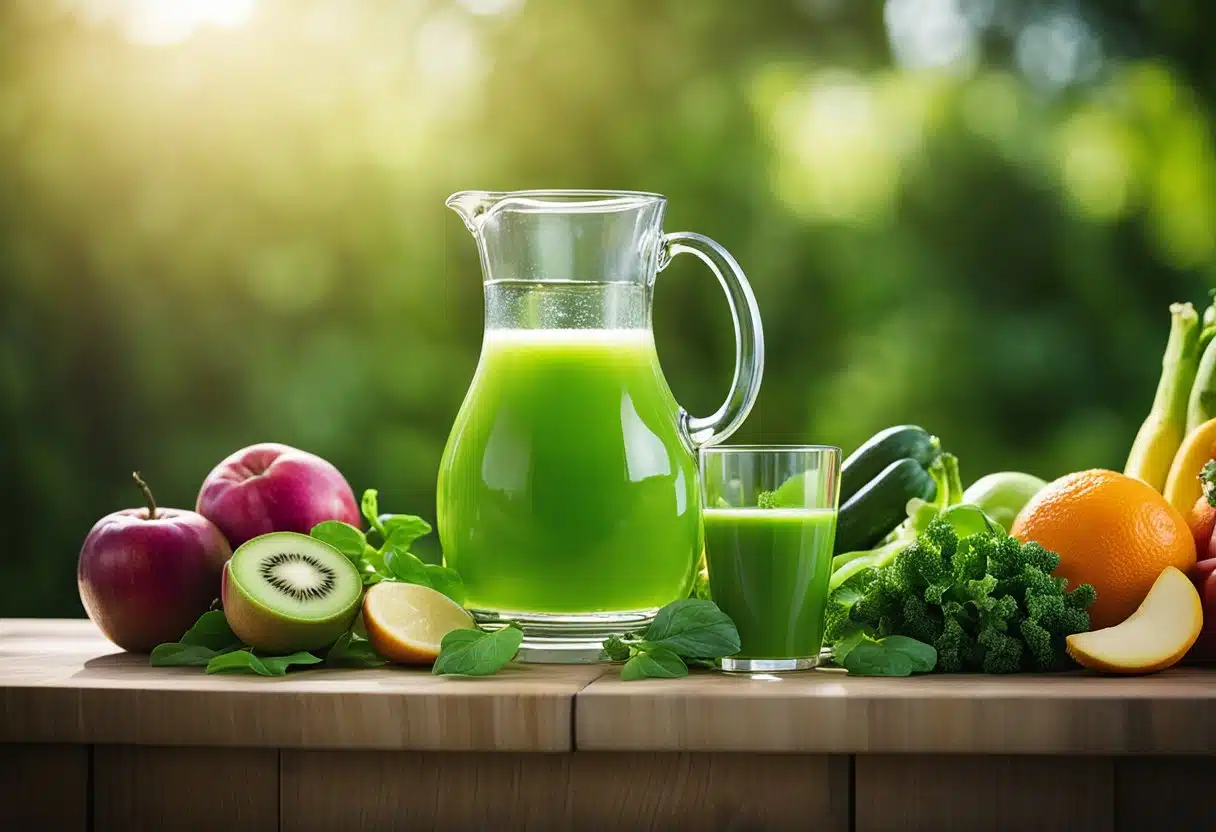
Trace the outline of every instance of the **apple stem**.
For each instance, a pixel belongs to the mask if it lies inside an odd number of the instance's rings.
[[[151,491],[147,483],[143,480],[138,472],[133,472],[132,475],[135,482],[143,494],[148,506],[149,514],[148,520],[152,520],[156,519],[157,507]]]

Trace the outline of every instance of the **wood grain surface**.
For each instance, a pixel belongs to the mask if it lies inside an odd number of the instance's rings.
[[[484,679],[435,677],[427,669],[392,667],[367,670],[311,670],[281,678],[204,674],[200,668],[153,668],[145,656],[120,652],[86,621],[5,620],[0,623],[0,742],[43,742],[289,748],[334,748],[553,751],[571,750],[574,694],[604,670],[598,666],[520,665]]]
[[[1216,829],[1216,801],[1211,790],[1216,786],[1216,757],[1196,758],[1164,758],[1137,757],[1116,759],[1114,787],[1116,828],[1119,832],[1139,832],[1143,830],[1170,830],[1174,832],[1209,832]]]
[[[1189,666],[1145,677],[1102,677],[1083,671],[1046,675],[990,676],[935,675],[896,679],[850,677],[841,671],[820,670],[795,674],[740,677],[701,671],[686,679],[623,683],[613,669],[579,692],[576,710],[576,739],[579,750],[668,750],[839,753],[1087,754],[1212,754],[1216,749],[1216,670]]]
[[[849,821],[848,759],[843,756],[591,753],[559,754],[468,754],[320,751],[284,751],[282,757],[281,828],[293,832],[347,828],[388,829],[723,829],[816,829],[825,832],[846,832]]]
[[[65,832],[84,832],[88,827],[89,785],[89,747],[81,745],[20,744],[0,744],[0,830],[61,830]]]
[[[854,771],[855,805],[854,829],[858,832],[936,832],[940,830],[991,830],[995,832],[1051,831],[1086,832],[1110,832],[1113,828],[1113,762],[1109,759],[1066,757],[889,756],[857,756]]]
[[[236,832],[275,829],[279,824],[279,753],[273,749],[107,746],[94,747],[94,828],[98,832],[121,832],[164,829]]]

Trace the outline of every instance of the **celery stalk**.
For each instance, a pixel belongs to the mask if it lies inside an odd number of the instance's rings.
[[[1163,488],[1175,455],[1185,435],[1188,403],[1198,369],[1200,332],[1199,317],[1192,304],[1171,304],[1171,328],[1162,362],[1162,372],[1150,412],[1141,426],[1131,448],[1124,473],[1147,483],[1159,491]]]

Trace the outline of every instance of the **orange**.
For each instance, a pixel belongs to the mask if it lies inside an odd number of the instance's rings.
[[[1130,617],[1144,600],[1157,577],[1170,565],[1187,574],[1197,561],[1194,539],[1185,519],[1157,490],[1139,480],[1108,470],[1094,469],[1063,476],[1042,489],[1024,508],[1014,523],[1012,534],[1022,541],[1035,541],[1061,556],[1055,574],[1068,579],[1070,586],[1090,582],[1097,592],[1097,601],[1088,609],[1094,630],[1111,627]]]
[[[1083,667],[1109,673],[1150,673],[1165,669],[1175,664],[1188,652],[1199,636],[1203,625],[1203,611],[1200,596],[1191,580],[1177,569],[1168,566],[1155,581],[1143,602],[1132,616],[1114,627],[1071,635],[1066,638],[1067,653]]]
[[[363,603],[364,624],[372,647],[385,658],[401,664],[432,664],[438,655],[443,637],[452,630],[475,627],[472,616],[448,597],[429,587],[386,580],[367,590]]]

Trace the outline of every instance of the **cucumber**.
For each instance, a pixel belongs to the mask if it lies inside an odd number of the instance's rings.
[[[888,428],[876,434],[853,452],[844,462],[841,469],[840,502],[844,504],[894,462],[906,458],[915,460],[925,469],[940,455],[940,443],[920,426],[903,425]]]
[[[930,501],[936,496],[936,485],[919,460],[912,458],[903,458],[891,463],[876,477],[863,487],[842,506],[839,512],[834,550],[836,554],[871,549],[905,519],[907,501],[915,497]]]

